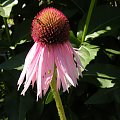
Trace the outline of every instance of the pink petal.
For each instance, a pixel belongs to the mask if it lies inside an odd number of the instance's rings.
[[[61,80],[60,75],[58,68],[57,69],[57,90],[60,90],[61,84],[60,78]]]
[[[59,47],[61,46],[58,46],[54,47],[55,63],[57,68],[59,72],[58,74],[60,75],[60,80],[61,80],[64,91],[67,90],[68,90],[68,83],[66,81],[65,76],[65,72],[66,72],[62,64],[63,64],[63,61],[61,61],[62,59],[59,52],[58,47]]]
[[[41,98],[42,96],[42,86],[41,81],[42,83],[42,79],[41,72],[42,74],[42,69],[43,59],[44,61],[43,56],[45,48],[44,46],[41,51],[41,56],[40,57],[38,69],[37,80],[37,102],[38,100],[39,95]]]
[[[63,56],[67,56],[68,57],[63,57],[64,60],[66,65],[66,69],[69,75],[68,78],[70,76],[71,77],[73,82],[74,82],[74,85],[78,84],[77,83],[78,74],[75,63],[73,58],[73,54],[70,52],[68,47],[64,44],[62,47],[62,52]],[[70,47],[71,47],[71,46],[70,45]]]
[[[62,54],[62,49],[63,47],[61,45],[59,48],[58,46],[56,50],[58,57],[58,58],[60,62],[61,70],[64,72],[65,76],[70,83],[74,86],[76,85],[74,84],[73,81],[70,76],[68,71],[69,69],[65,61],[66,55]],[[65,50],[64,52],[66,52]]]
[[[31,62],[34,56],[36,52],[36,50],[38,47],[37,43],[34,43],[34,44],[28,53],[26,57],[23,70],[20,76],[17,84],[20,85],[18,87],[18,91],[20,87],[23,82],[26,72],[27,68]],[[31,57],[32,55],[33,57]]]
[[[46,93],[48,89],[53,76],[54,70],[54,59],[53,50],[52,46],[47,46],[46,49],[45,53],[46,51],[44,59],[47,61],[43,63],[44,67],[45,65],[46,67],[45,73],[47,74],[45,74],[43,86],[44,94]]]
[[[34,59],[34,62],[30,64],[30,66],[28,67],[30,67],[27,72],[26,74],[27,74],[26,80],[25,83],[24,88],[21,94],[23,94],[23,96],[30,85],[31,81],[36,79],[36,74],[38,63],[40,58],[40,54],[41,55],[39,51],[41,49],[37,49],[39,50],[35,52],[37,53],[36,56],[32,59]]]
[[[81,69],[80,68],[81,66],[84,70],[84,67],[82,65],[78,56],[72,47],[70,47],[70,49],[73,53],[75,57],[75,59],[77,63],[78,70],[80,75],[82,76]],[[71,46],[71,44],[69,42],[68,44]]]

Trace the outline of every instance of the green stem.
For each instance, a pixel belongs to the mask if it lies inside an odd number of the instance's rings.
[[[91,16],[94,6],[95,2],[95,0],[91,0],[91,1],[88,13],[85,25],[84,24],[83,36],[82,34],[82,39],[81,43],[83,43],[85,39],[85,38],[88,28]]]
[[[60,96],[56,86],[56,74],[57,76],[56,70],[56,66],[54,69],[54,73],[51,83],[51,89],[53,93],[54,99],[55,99],[56,105],[60,119],[61,120],[67,120],[65,114],[64,110]]]
[[[11,43],[9,30],[7,22],[7,18],[3,17],[3,19],[5,27],[7,38],[10,46]]]

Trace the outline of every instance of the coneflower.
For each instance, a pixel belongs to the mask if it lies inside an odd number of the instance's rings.
[[[69,32],[70,28],[68,19],[66,17],[63,13],[56,9],[51,7],[44,9],[37,14],[34,19],[32,23],[32,37],[35,43],[34,44],[28,53],[26,57],[24,67],[22,72],[18,81],[18,90],[23,82],[24,82],[24,88],[21,94],[24,95],[31,83],[33,88],[36,81],[37,87],[37,99],[43,95],[45,95],[50,85],[54,72],[55,65],[57,74],[56,81],[57,82],[56,87],[58,91],[62,86],[63,91],[64,91],[68,90],[69,86],[76,86],[77,84],[77,80],[80,74],[82,77],[81,68],[81,63],[78,56],[72,47],[69,41]],[[24,81],[25,75],[26,76],[25,83]]]

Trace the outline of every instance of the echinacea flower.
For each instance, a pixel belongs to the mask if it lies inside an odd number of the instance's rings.
[[[18,81],[18,90],[23,82],[24,82],[24,88],[21,94],[24,95],[31,83],[33,88],[36,81],[37,87],[37,99],[38,101],[38,97],[42,97],[43,96],[41,95],[46,93],[50,85],[54,72],[54,66],[56,66],[57,76],[56,81],[57,79],[57,85],[56,83],[57,90],[60,90],[61,86],[62,86],[63,91],[69,90],[68,89],[70,85],[75,86],[77,85],[77,80],[80,74],[82,76],[81,70],[81,66],[82,66],[78,56],[72,47],[69,41],[69,31],[70,29],[68,20],[64,14],[55,8],[50,7],[44,9],[37,14],[34,19],[32,23],[32,37],[35,42],[26,57],[24,67],[22,72]],[[24,80],[25,76],[26,78],[25,83]]]

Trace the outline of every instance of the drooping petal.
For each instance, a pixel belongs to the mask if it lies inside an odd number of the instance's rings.
[[[58,58],[60,62],[61,66],[61,70],[65,73],[65,76],[70,83],[71,84],[74,86],[76,85],[74,83],[70,76],[69,69],[67,65],[66,60],[65,60],[67,56],[64,54],[62,52],[62,49],[65,49],[63,47],[62,44],[59,48],[58,46],[56,52],[59,53]],[[65,52],[67,51],[63,50]]]
[[[80,74],[82,77],[81,69],[82,65],[76,53],[73,49],[69,41],[69,31],[70,29],[68,20],[65,15],[58,10],[53,8],[46,8],[38,14],[35,18],[32,23],[32,36],[35,42],[35,43],[31,49],[26,57],[25,62],[24,68],[18,81],[18,90],[24,80],[25,75],[26,75],[26,79],[24,84],[24,88],[21,94],[23,94],[24,95],[26,91],[32,82],[32,87],[34,87],[34,83],[36,82],[37,86],[37,99],[43,95],[45,95],[47,91],[49,88],[54,72],[54,65],[56,68],[57,74],[56,78],[57,82],[57,90],[60,90],[61,85],[63,89],[63,91],[68,91],[68,89],[71,85],[76,86],[77,84],[77,80]]]
[[[46,61],[46,62],[43,63],[44,66],[46,66],[46,70],[45,73],[46,73],[44,77],[44,80],[42,88],[44,91],[44,95],[46,93],[48,89],[54,73],[54,61],[53,48],[52,46],[48,46],[47,48],[46,46],[46,50],[45,53],[46,51],[45,55],[47,56],[44,57]]]
[[[20,85],[18,87],[18,91],[20,87],[23,82],[26,72],[27,69],[29,65],[34,58],[36,51],[38,48],[38,47],[37,43],[34,43],[34,44],[28,53],[25,60],[23,71],[22,71],[17,84]]]
[[[39,61],[38,68],[37,81],[37,102],[38,100],[39,95],[41,98],[42,96],[42,74],[41,76],[42,70],[42,65],[44,60],[43,57],[44,52],[45,48],[46,47],[43,47],[40,52],[41,52],[41,55]]]
[[[36,69],[35,66],[39,59],[38,58],[40,57],[41,53],[40,52],[42,48],[42,47],[38,45],[38,48],[35,52],[34,57],[28,67],[26,71],[26,79],[25,83],[28,81],[32,74],[34,70],[34,68],[37,70],[37,66],[36,65]],[[36,71],[35,70],[35,72],[36,72]],[[35,74],[34,75],[35,77]]]
[[[36,79],[36,72],[38,67],[39,61],[41,55],[40,52],[38,52],[40,49],[39,47],[38,51],[36,51],[36,55],[33,62],[31,63],[28,69],[26,75],[27,73],[26,81],[25,82],[23,91],[20,93],[24,95],[26,91],[30,85],[31,81]]]
[[[72,46],[67,47],[66,44],[66,42],[62,47],[62,56],[65,56],[63,58],[65,62],[66,66],[66,70],[67,70],[69,76],[67,77],[71,76],[70,77],[74,83],[75,86],[77,84],[78,74],[75,63],[73,57],[73,53],[71,53],[70,49],[69,51],[69,47],[71,47]]]
[[[58,68],[56,69],[57,71],[57,90],[60,90],[61,85],[61,81],[60,74]]]
[[[72,47],[70,47],[70,49],[74,55],[77,65],[78,69],[80,75],[82,76],[81,69],[81,67],[84,69],[83,65],[82,65],[78,56]],[[72,45],[68,42],[66,43],[70,46]]]
[[[64,64],[65,66],[62,56],[60,55],[60,51],[58,50],[60,47],[61,50],[61,47],[59,46],[55,46],[54,48],[55,62],[57,68],[59,72],[60,78],[64,91],[67,90],[68,90],[68,86],[69,86],[67,81],[66,81],[65,77],[67,73],[66,72],[65,68]],[[72,82],[71,84],[73,84]],[[59,48],[58,48],[58,47],[59,47]]]
[[[67,91],[65,90],[69,91],[68,88],[69,86],[65,78],[65,76],[61,69],[59,65],[60,64],[56,62],[58,71],[57,70],[57,74],[58,74],[60,75],[56,77],[59,77],[56,79],[61,81],[63,89],[63,92]],[[57,83],[57,90],[58,88],[59,86],[60,87],[59,83]],[[59,81],[57,81],[57,82],[58,82]],[[61,88],[59,88],[59,89],[60,89]]]

